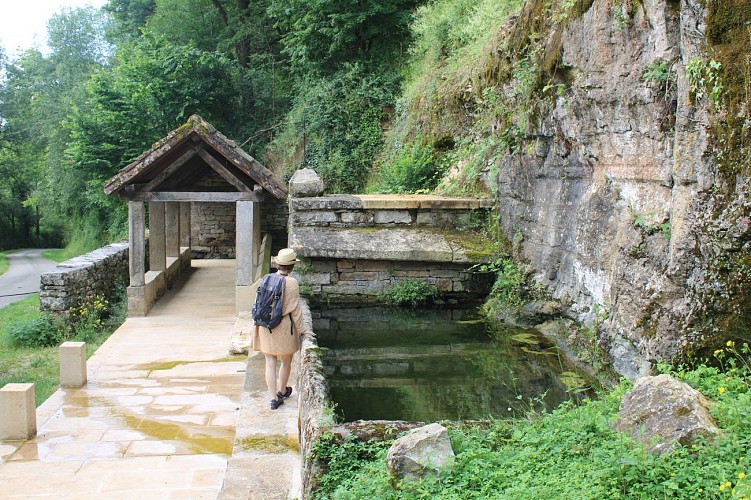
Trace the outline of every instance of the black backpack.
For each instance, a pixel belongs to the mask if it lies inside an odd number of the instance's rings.
[[[252,308],[252,316],[255,324],[271,329],[275,328],[282,320],[282,300],[285,284],[285,276],[274,273],[265,275],[262,280],[257,291],[256,300]]]

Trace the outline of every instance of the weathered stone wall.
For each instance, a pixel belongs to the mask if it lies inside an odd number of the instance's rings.
[[[192,258],[197,259],[235,259],[235,203],[212,203],[192,202],[190,211],[191,225],[191,240]]]
[[[66,315],[88,296],[102,295],[109,299],[113,299],[118,289],[118,282],[126,286],[129,279],[129,272],[128,263],[129,249],[127,241],[110,245],[59,264],[53,271],[41,275],[40,300],[40,310],[58,315]]]
[[[261,227],[262,233],[271,235],[272,241],[272,255],[276,255],[280,249],[287,247],[288,241],[288,229],[289,209],[288,204],[286,199],[280,200],[267,194],[264,200],[260,205],[261,211]]]
[[[405,279],[418,279],[436,286],[446,298],[477,298],[486,296],[492,285],[492,277],[487,274],[471,272],[469,268],[489,257],[493,245],[468,229],[473,221],[486,219],[491,202],[483,199],[454,199],[431,196],[388,196],[368,195],[342,196],[292,198],[290,202],[290,244],[304,260],[304,264],[298,267],[305,291],[338,302],[375,302],[387,287]]]
[[[408,278],[416,278],[433,285],[446,297],[481,298],[487,295],[495,277],[491,274],[470,272],[466,264],[459,264],[435,262],[411,262],[407,261],[310,259],[308,266],[303,266],[300,271],[302,280],[310,293],[320,295],[330,301],[343,302],[355,300],[359,302],[378,302],[380,295],[391,285]]]
[[[520,255],[531,264],[537,279],[565,304],[571,317],[587,324],[601,324],[598,342],[608,352],[617,371],[632,378],[648,373],[655,361],[679,357],[706,345],[707,310],[702,291],[719,287],[722,280],[707,279],[710,262],[724,251],[704,244],[702,225],[724,210],[712,201],[728,191],[713,164],[708,135],[707,99],[691,95],[685,67],[694,56],[703,56],[705,12],[701,2],[652,0],[634,4],[626,19],[619,21],[612,1],[595,0],[581,18],[572,20],[561,34],[561,71],[566,80],[565,94],[559,97],[537,127],[530,130],[519,153],[503,156],[493,168],[500,171],[495,183],[502,228],[520,244]],[[675,73],[674,90],[643,77],[646,68],[663,60]],[[733,227],[719,220],[709,225]],[[746,196],[736,189],[729,198]]]
[[[192,243],[192,257],[197,259],[208,258],[231,259],[235,258],[236,230],[235,231],[236,213],[235,203],[224,203],[214,202],[210,203],[194,202],[191,209],[192,227],[191,233]],[[260,204],[261,216],[261,232],[270,234],[272,238],[272,253],[275,254],[287,245],[287,228],[289,211],[286,200],[279,200],[268,194]]]

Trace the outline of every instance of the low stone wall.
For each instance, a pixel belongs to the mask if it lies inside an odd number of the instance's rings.
[[[303,266],[299,273],[306,289],[312,294],[321,296],[332,302],[346,302],[354,300],[365,303],[379,302],[379,296],[390,286],[406,279],[418,279],[436,286],[443,296],[449,298],[477,299],[486,296],[493,284],[494,278],[493,273],[480,273],[468,271],[468,265],[455,263],[370,260],[343,260],[310,258],[307,266]]]
[[[121,242],[104,247],[61,263],[52,271],[46,273],[41,276],[40,297],[40,310],[58,315],[68,315],[71,309],[76,307],[89,295],[102,295],[108,299],[113,299],[117,291],[117,282],[126,287],[129,279],[128,259],[129,251],[127,242]]]
[[[299,393],[299,404],[298,411],[300,426],[300,449],[302,457],[302,482],[303,498],[309,498],[312,491],[316,486],[316,479],[320,474],[318,463],[310,458],[313,445],[322,433],[334,424],[333,416],[329,410],[328,385],[324,375],[323,365],[318,344],[314,338],[304,337],[300,353],[297,359],[298,363],[297,370],[298,376],[297,385]],[[304,300],[303,309],[304,321],[307,328],[312,329],[312,321],[310,309]]]

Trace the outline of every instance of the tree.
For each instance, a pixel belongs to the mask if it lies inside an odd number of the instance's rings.
[[[270,12],[283,34],[284,52],[290,57],[293,68],[299,73],[310,73],[331,74],[344,64],[359,62],[371,66],[391,65],[395,51],[400,52],[409,37],[409,26],[412,9],[421,2],[414,0],[272,0]]]

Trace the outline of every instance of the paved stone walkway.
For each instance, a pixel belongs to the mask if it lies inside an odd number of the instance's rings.
[[[270,411],[263,385],[263,357],[226,354],[234,321],[234,260],[195,260],[189,277],[163,298],[145,318],[129,318],[88,361],[89,384],[80,389],[60,389],[37,409],[38,435],[30,441],[0,442],[0,482],[3,498],[105,498],[109,499],[276,498],[295,498],[299,496],[300,457],[297,445],[297,398],[294,394],[280,410]]]

